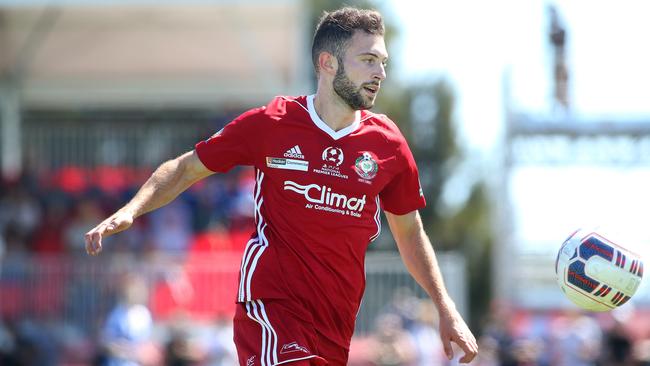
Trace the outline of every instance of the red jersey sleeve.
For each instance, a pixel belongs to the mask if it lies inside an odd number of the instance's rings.
[[[420,184],[418,170],[413,156],[406,142],[402,141],[397,151],[398,158],[401,160],[400,164],[403,168],[384,188],[380,193],[380,199],[384,210],[397,215],[402,215],[426,206],[426,202]]]
[[[221,130],[206,140],[198,142],[195,146],[195,150],[202,163],[209,169],[215,172],[226,172],[235,166],[240,165],[254,165],[256,153],[257,139],[257,133],[260,129],[259,124],[260,117],[263,113],[264,107],[250,110],[241,115],[229,123]]]

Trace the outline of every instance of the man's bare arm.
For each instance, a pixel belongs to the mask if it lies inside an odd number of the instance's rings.
[[[460,359],[460,363],[469,363],[477,355],[478,349],[475,338],[458,312],[453,301],[447,293],[434,251],[429,239],[424,231],[418,210],[404,215],[396,215],[385,212],[392,233],[395,239],[402,258],[407,268],[416,281],[421,285],[433,300],[438,309],[440,320],[440,335],[446,355],[451,359],[454,355],[451,346],[451,342],[458,344],[466,354]]]
[[[130,201],[124,206],[87,233],[85,234],[86,250],[89,255],[97,255],[102,249],[102,238],[118,233],[129,228],[135,218],[169,203],[194,183],[214,173],[206,168],[196,155],[195,151],[190,151],[180,156],[161,164]]]

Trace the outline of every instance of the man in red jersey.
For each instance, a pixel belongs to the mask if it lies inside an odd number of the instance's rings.
[[[323,15],[314,35],[312,55],[318,78],[316,95],[274,98],[268,105],[247,111],[210,138],[197,144],[195,149],[161,165],[130,202],[85,235],[88,254],[96,255],[102,250],[101,239],[128,228],[136,217],[165,205],[195,182],[217,172],[225,172],[237,165],[250,165],[255,168],[256,184],[254,192],[256,229],[248,242],[242,259],[234,327],[240,365],[346,365],[356,317],[365,286],[364,259],[368,244],[378,236],[381,228],[380,214],[383,209],[407,269],[432,298],[439,312],[441,338],[448,357],[453,357],[451,342],[457,343],[465,353],[460,362],[469,363],[477,354],[476,341],[446,291],[431,243],[423,230],[418,210],[425,205],[414,160],[406,141],[394,123],[385,116],[369,112],[385,77],[386,50],[381,15],[375,11],[345,8]]]

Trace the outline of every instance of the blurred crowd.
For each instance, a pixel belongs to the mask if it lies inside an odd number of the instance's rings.
[[[191,360],[200,358],[205,365],[231,365],[233,357],[229,321],[234,296],[229,293],[215,295],[228,299],[203,299],[183,293],[183,283],[194,274],[180,267],[207,252],[241,252],[254,227],[252,193],[254,180],[250,169],[239,169],[197,183],[170,204],[137,220],[129,231],[105,240],[105,261],[94,263],[85,254],[84,234],[125,203],[151,174],[151,170],[109,166],[90,168],[67,166],[57,170],[24,175],[16,179],[0,181],[0,365],[39,365],[78,364],[115,365],[156,364],[179,365],[194,364]],[[147,287],[130,275],[129,281],[112,278],[145,264],[151,273],[147,273]],[[220,314],[217,321],[194,323],[193,316],[201,311],[200,306],[213,308],[209,315]],[[173,314],[177,300],[187,302],[192,297],[191,314]],[[105,274],[92,279],[79,278],[77,273],[93,273],[99,265]],[[236,255],[230,255],[222,267],[232,272],[232,266],[237,266]],[[98,308],[102,313],[94,324],[88,319]],[[221,276],[219,280],[235,284],[236,278]],[[208,285],[204,275],[198,285]],[[155,289],[144,295],[145,287]]]
[[[552,312],[520,311],[503,302],[494,302],[483,326],[479,340],[481,355],[477,365],[487,365],[522,366],[526,365],[555,366],[650,366],[650,323],[648,310],[636,310],[632,304],[604,313],[585,312],[573,307]]]
[[[475,331],[479,345],[479,355],[470,365],[479,366],[650,366],[650,312],[637,310],[631,305],[605,313],[588,313],[575,308],[553,311],[537,311],[518,309],[495,300],[480,329]],[[349,365],[362,366],[445,366],[456,365],[463,351],[454,347],[454,357],[451,361],[446,358],[439,338],[435,308],[429,300],[422,300],[400,294],[376,320],[375,330],[369,336],[355,339]]]
[[[90,169],[68,166],[55,171],[36,174],[26,174],[17,179],[0,181],[0,257],[30,254],[54,254],[85,255],[84,234],[125,203],[152,172],[145,169],[136,170],[126,167],[102,166]],[[134,254],[144,254],[157,251],[181,253],[189,249],[199,234],[215,228],[223,228],[230,232],[251,232],[253,205],[251,194],[254,180],[250,169],[242,169],[197,183],[170,204],[137,220],[132,229],[122,234],[118,240],[109,240],[110,251],[128,251]]]
[[[72,286],[58,288],[55,284],[67,282],[44,273],[64,275],[84,263],[92,262],[85,255],[83,234],[128,200],[151,172],[112,167],[89,169],[66,167],[53,172],[29,175],[0,184],[0,365],[111,365],[238,365],[232,339],[232,309],[234,296],[220,294],[222,298],[210,300],[191,271],[175,270],[173,265],[163,263],[154,275],[132,270],[145,261],[150,265],[158,253],[173,253],[186,263],[202,259],[206,251],[241,252],[252,227],[252,173],[244,169],[204,181],[194,186],[171,204],[136,221],[132,229],[105,242],[112,260],[103,265],[105,271],[117,274],[108,287],[109,295],[93,295],[92,280],[76,279]],[[491,366],[650,366],[650,313],[636,310],[631,303],[616,311],[602,314],[587,314],[575,311],[540,312],[524,311],[496,301],[476,332],[481,354],[471,365]],[[405,291],[397,291],[393,300],[380,310],[372,330],[357,333],[351,345],[350,366],[440,366],[455,365],[462,352],[456,348],[454,361],[446,359],[439,337],[435,307],[429,300],[423,300]],[[67,264],[53,272],[45,271],[47,261],[38,262],[42,279],[33,279],[21,271],[21,258],[45,258],[49,257],[78,258],[78,262],[53,262]],[[198,304],[186,304],[193,312],[176,311],[178,298],[193,298],[200,300]],[[80,316],[83,306],[101,310],[101,315],[89,320]],[[219,311],[197,318],[202,306],[214,309],[220,307]],[[236,254],[233,259],[211,266],[220,267],[237,266]],[[234,286],[236,279],[226,276],[219,280]],[[22,302],[13,301],[27,292],[33,295]],[[198,294],[187,293],[190,281]],[[204,286],[214,286],[214,277],[204,282]]]

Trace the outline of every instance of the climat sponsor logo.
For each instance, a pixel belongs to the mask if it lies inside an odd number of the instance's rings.
[[[343,214],[347,213],[357,217],[359,215],[354,213],[362,212],[366,202],[366,194],[359,198],[355,197],[351,197],[331,191],[332,189],[324,185],[311,184],[305,185],[301,185],[291,181],[284,181],[284,190],[292,191],[303,195],[308,202],[316,204],[315,208],[327,211],[338,212]],[[317,205],[327,205],[327,207],[319,206]]]

